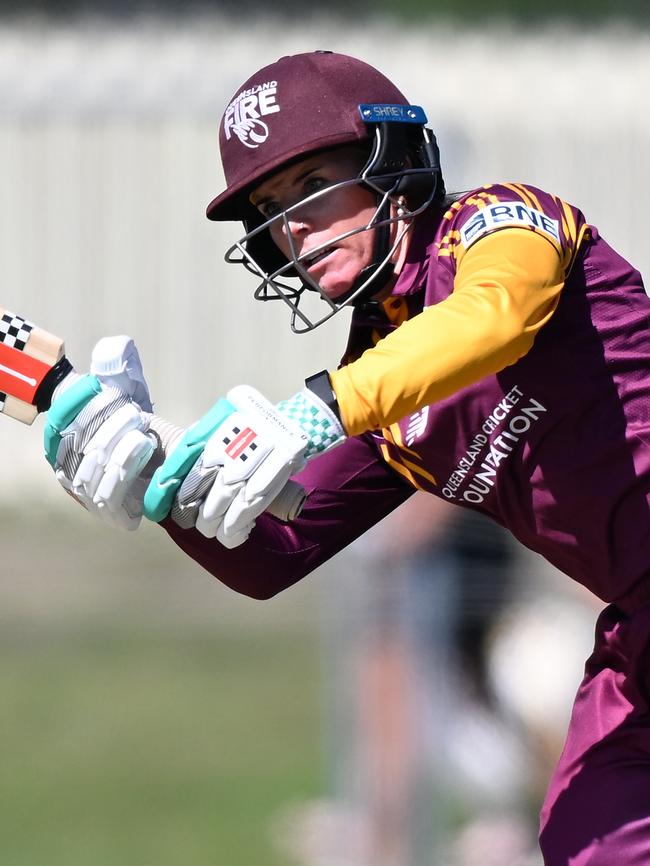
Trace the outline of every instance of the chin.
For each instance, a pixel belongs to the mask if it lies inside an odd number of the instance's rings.
[[[331,300],[336,300],[341,298],[345,296],[350,290],[351,286],[346,284],[345,286],[337,285],[337,288],[325,288],[321,286],[321,290],[326,297]]]
[[[351,289],[355,284],[358,277],[361,272],[355,270],[351,276],[345,275],[330,276],[329,279],[326,277],[320,280],[321,291],[331,300],[335,300],[348,294]]]

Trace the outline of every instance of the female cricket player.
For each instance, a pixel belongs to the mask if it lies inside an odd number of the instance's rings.
[[[595,645],[577,696],[564,751],[549,787],[541,818],[541,845],[547,866],[648,866],[650,855],[650,306],[640,274],[611,248],[577,208],[547,192],[516,182],[489,184],[461,195],[446,195],[435,138],[420,107],[412,105],[388,79],[367,64],[329,51],[282,58],[254,74],[236,93],[223,114],[219,138],[227,187],[207,206],[209,219],[242,221],[245,235],[227,252],[256,278],[255,298],[285,302],[294,332],[312,329],[345,307],[353,308],[349,341],[340,365],[309,377],[304,388],[275,406],[250,386],[236,386],[188,431],[155,473],[141,502],[145,515],[161,523],[176,544],[228,586],[264,599],[293,584],[354,540],[419,489],[487,515],[608,604],[597,623]],[[93,433],[113,424],[105,400],[91,392],[82,414],[66,429],[56,428],[56,401],[50,426],[62,444],[54,461],[59,477],[83,503],[118,518],[132,480],[125,471],[101,500],[106,452],[123,466],[130,447],[118,424],[104,440],[103,458],[93,457]],[[296,476],[308,493],[300,516],[288,525],[263,512],[290,476]],[[137,430],[147,435],[147,415],[136,406]],[[314,317],[312,299],[318,298],[323,314]]]

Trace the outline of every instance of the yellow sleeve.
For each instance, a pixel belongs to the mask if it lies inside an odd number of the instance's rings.
[[[353,362],[330,374],[345,429],[350,436],[389,426],[414,412],[514,363],[529,351],[540,328],[549,320],[557,305],[565,276],[558,251],[541,234],[514,228],[501,230],[483,238],[464,253],[457,270],[452,295],[404,323]]]

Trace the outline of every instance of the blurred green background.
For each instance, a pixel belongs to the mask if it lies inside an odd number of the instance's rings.
[[[314,594],[309,587],[266,604],[238,598],[178,556],[170,544],[159,544],[160,530],[151,527],[140,536],[122,536],[95,525],[84,513],[32,509],[28,514],[5,508],[0,514],[4,549],[0,599],[0,691],[2,695],[0,779],[0,862],[5,866],[109,866],[126,863],[147,866],[284,863],[272,837],[285,809],[298,800],[318,793],[321,781],[318,711],[318,633],[314,618]]]
[[[447,0],[347,0],[330,0],[321,12],[349,19],[361,19],[365,16],[385,16],[400,21],[419,21],[426,19],[461,21],[466,23],[492,21],[502,18],[527,25],[535,25],[553,18],[576,22],[585,27],[610,21],[620,22],[626,20],[647,24],[650,20],[648,5],[644,0],[628,0],[624,5],[610,0],[546,0],[544,4],[524,3],[514,0],[466,0],[461,4]],[[257,10],[268,11],[268,4],[260,0],[160,0],[50,0],[1,0],[0,11],[15,14],[31,10],[53,15],[68,15],[100,11],[120,16],[136,13],[156,14],[167,12],[181,16],[193,12],[240,13]],[[300,0],[281,0],[273,5],[273,16],[289,15],[298,19],[315,11],[314,4],[306,4]]]

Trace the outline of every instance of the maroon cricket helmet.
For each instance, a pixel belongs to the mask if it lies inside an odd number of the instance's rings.
[[[317,51],[284,57],[258,71],[241,86],[228,104],[220,125],[220,150],[227,188],[208,205],[207,215],[210,220],[240,220],[251,210],[247,200],[249,192],[265,178],[280,168],[313,152],[350,143],[368,140],[370,133],[359,112],[361,103],[382,103],[408,106],[406,98],[383,74],[368,64],[352,57],[327,51]]]

